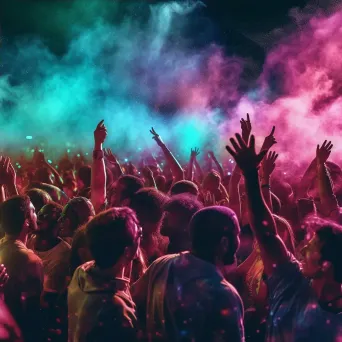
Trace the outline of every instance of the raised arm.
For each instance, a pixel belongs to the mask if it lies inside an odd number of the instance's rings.
[[[190,159],[187,172],[187,180],[193,181],[193,168],[196,158],[199,154],[200,153],[198,148],[195,147],[194,149],[191,149]]]
[[[258,171],[259,165],[266,154],[266,150],[261,151],[258,155],[255,151],[255,139],[252,134],[248,145],[244,142],[240,134],[236,134],[236,138],[231,138],[230,140],[233,147],[227,146],[227,150],[232,156],[242,171],[245,178],[245,182],[249,208],[249,220],[250,224],[260,248],[262,258],[265,268],[266,274],[271,274],[274,267],[282,263],[287,262],[288,258],[288,252],[283,242],[277,233],[275,222],[272,215],[263,198],[260,187]]]
[[[63,189],[63,180],[62,178],[58,172],[52,165],[47,162],[43,153],[41,151],[40,153],[41,163],[48,169],[49,169],[54,176],[55,180],[55,184],[58,188]]]
[[[195,172],[198,178],[198,181],[202,184],[204,177],[203,171],[199,163],[198,162],[197,158],[195,158],[194,162],[195,168]]]
[[[274,152],[269,152],[264,158],[262,162],[261,171],[261,184],[262,194],[265,201],[271,212],[273,212],[273,208],[272,204],[271,193],[270,183],[271,175],[273,172],[275,168],[275,163],[279,155]]]
[[[116,177],[118,178],[124,174],[124,173],[118,160],[116,156],[113,154],[111,149],[109,148],[105,149],[104,150],[105,162],[107,162],[110,166],[114,168]]]
[[[225,177],[224,172],[224,171],[221,165],[217,159],[213,151],[209,151],[208,154],[209,156],[212,160],[216,166],[222,179]]]
[[[277,142],[274,136],[275,130],[275,126],[273,126],[271,132],[268,136],[265,137],[263,144],[261,148],[261,151],[265,151],[268,152],[273,145],[277,143]]]
[[[229,190],[228,195],[229,193],[229,205],[231,209],[235,212],[239,219],[241,219],[241,205],[240,200],[239,185],[241,178],[241,171],[237,165],[236,165],[232,173],[231,177],[229,181]]]
[[[156,141],[158,145],[162,150],[165,156],[166,160],[170,167],[173,175],[175,183],[176,182],[182,180],[184,180],[184,172],[181,166],[171,152],[164,143],[160,137],[156,132],[152,126],[150,132],[153,136],[152,138]]]
[[[317,161],[315,157],[305,172],[300,182],[297,187],[296,192],[296,197],[298,200],[303,198],[307,198],[308,196],[308,190],[310,187],[313,181],[316,176]]]
[[[332,182],[326,163],[330,155],[333,146],[331,142],[324,141],[322,146],[317,145],[316,153],[317,169],[318,182],[319,186],[319,191],[321,206],[321,210],[323,214],[332,218],[333,219],[337,219],[339,212],[339,206],[335,195],[334,195]]]
[[[6,194],[10,197],[18,195],[18,191],[16,185],[16,174],[15,170],[8,157],[2,157],[1,155],[0,160],[0,174],[1,196],[1,200],[6,200]]]
[[[92,167],[91,178],[91,200],[95,210],[97,213],[105,203],[106,199],[106,173],[104,159],[103,144],[106,138],[107,134],[106,128],[104,124],[104,120],[102,120],[97,126],[94,132],[94,146]]]

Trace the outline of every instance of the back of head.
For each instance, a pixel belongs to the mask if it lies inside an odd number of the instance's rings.
[[[334,272],[334,280],[342,285],[342,226],[330,221],[322,220],[321,219],[317,221],[316,217],[317,226],[315,229],[316,234],[322,244],[320,252],[321,258],[321,263],[328,262],[332,264]]]
[[[222,238],[226,238],[228,242],[229,260],[226,264],[232,263],[234,260],[236,251],[239,245],[238,237],[240,230],[238,220],[235,213],[229,208],[221,206],[214,206],[210,207],[207,207],[197,212],[192,218],[190,224],[190,231],[192,243],[192,251],[198,256],[210,262],[214,262],[217,255],[216,254]]]
[[[45,191],[40,189],[34,188],[27,191],[26,194],[30,199],[36,210],[36,212],[39,212],[42,207],[52,201],[52,199],[50,195]]]
[[[112,208],[95,216],[86,226],[86,237],[88,246],[97,266],[103,269],[113,267],[124,254],[126,247],[130,247],[134,245],[136,240],[137,220],[135,213],[130,208]]]
[[[192,194],[193,195],[197,197],[199,193],[199,191],[198,186],[194,183],[190,181],[186,180],[182,180],[177,182],[171,187],[170,192],[172,196],[175,195],[186,193]]]
[[[221,178],[217,171],[213,170],[206,175],[203,181],[203,186],[204,190],[214,191],[219,188],[219,186],[221,182]]]
[[[187,194],[180,194],[178,195],[173,196],[165,203],[164,207],[164,211],[169,212],[173,212],[177,213],[183,217],[183,218],[188,220],[189,224],[190,220],[195,213],[203,208],[203,204],[191,195]]]
[[[131,198],[130,202],[130,206],[136,213],[139,221],[142,226],[146,223],[156,224],[160,222],[163,214],[163,206],[167,199],[167,196],[162,193],[154,188],[143,188],[136,192]]]
[[[118,206],[122,205],[124,201],[128,200],[129,202],[135,193],[144,187],[144,183],[143,182],[140,178],[130,175],[124,175],[119,178],[113,185],[112,189],[109,191],[114,191],[114,202],[113,200],[111,201],[113,205],[114,206]]]
[[[30,212],[30,204],[31,202],[29,196],[16,196],[7,200],[1,204],[0,209],[0,218],[1,228],[4,233],[15,236],[19,235],[22,231],[25,220],[29,218]]]
[[[77,176],[79,180],[83,183],[83,187],[86,188],[90,187],[91,185],[91,167],[87,165],[85,166],[80,167],[77,173]]]
[[[93,206],[91,202],[86,198],[82,197],[75,197],[68,202],[64,208],[61,216],[65,216],[72,220],[75,229],[84,224],[88,222],[90,217],[92,217],[95,215],[95,211]]]

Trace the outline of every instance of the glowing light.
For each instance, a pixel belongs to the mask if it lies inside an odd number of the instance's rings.
[[[128,159],[126,158],[123,160],[126,162],[128,162]]]
[[[21,167],[19,164],[18,166],[19,170]]]
[[[33,149],[31,149],[31,152],[34,153],[36,151]]]
[[[49,159],[47,160],[49,164],[52,164],[52,161]]]
[[[80,154],[77,154],[77,157],[80,157]]]
[[[85,155],[89,155],[88,151],[86,154],[85,152]]]
[[[232,175],[231,174],[231,172],[228,172],[228,176]]]
[[[70,153],[71,150],[69,149],[67,149],[67,153]]]
[[[34,138],[31,136],[26,136],[27,141],[28,140],[32,140]]]

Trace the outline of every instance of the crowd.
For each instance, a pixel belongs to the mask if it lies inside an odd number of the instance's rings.
[[[234,171],[228,173],[213,153],[209,151],[205,164],[198,161],[199,149],[192,149],[188,165],[181,165],[154,129],[150,131],[160,149],[162,157],[147,156],[137,163],[123,162],[109,149],[102,148],[108,133],[102,120],[95,129],[93,159],[88,165],[82,157],[74,161],[65,156],[58,162],[58,171],[47,162],[43,153],[36,150],[31,161],[22,157],[21,168],[16,170],[8,157],[0,157],[0,222],[2,238],[0,242],[0,341],[140,341],[211,342],[266,341],[270,342],[315,341],[342,342],[342,225],[342,169],[328,159],[334,145],[327,141],[312,150],[313,161],[299,181],[286,182],[276,168],[278,154],[271,150],[276,143],[274,126],[257,153],[249,115],[241,121],[241,132],[231,139],[225,156],[234,160]]]

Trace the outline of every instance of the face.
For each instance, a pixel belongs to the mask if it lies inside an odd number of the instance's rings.
[[[37,229],[37,217],[36,213],[35,208],[31,202],[30,201],[29,212],[29,230],[32,231],[36,231]]]
[[[320,276],[322,271],[321,255],[320,252],[322,245],[322,243],[316,235],[314,235],[302,249],[301,252],[303,258],[302,263],[302,271],[305,276],[311,278],[316,278]]]
[[[58,220],[58,224],[59,236],[64,237],[71,237],[73,236],[73,232],[71,228],[71,221],[63,212],[62,214]]]
[[[58,213],[51,208],[49,208],[43,207],[39,212],[37,218],[37,222],[38,228],[37,233],[41,233],[48,232],[57,236],[58,231],[57,226],[57,221],[59,217]]]

